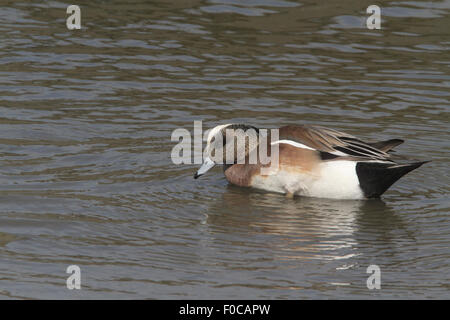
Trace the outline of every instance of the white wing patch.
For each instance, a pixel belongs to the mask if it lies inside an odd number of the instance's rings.
[[[356,171],[356,162],[352,161],[341,160],[321,163],[314,174],[298,172],[298,174],[283,170],[278,171],[276,174],[265,176],[256,175],[252,180],[252,187],[269,191],[283,193],[289,192],[298,195],[303,196],[323,198],[346,199],[363,199],[364,195],[359,185],[359,180]]]
[[[310,150],[317,151],[317,150],[302,144],[291,140],[279,140],[277,141],[271,142],[271,145],[278,144],[282,143],[291,145],[298,148],[306,149]]]
[[[279,144],[282,143],[291,145],[298,148],[306,149],[308,150],[317,151],[316,149],[312,148],[300,143],[290,140],[277,140],[279,141],[272,142],[271,145],[275,144]],[[337,151],[329,152],[330,153],[337,156],[346,156],[348,155],[344,153],[336,150]]]

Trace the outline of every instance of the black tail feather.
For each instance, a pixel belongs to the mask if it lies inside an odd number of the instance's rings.
[[[358,162],[356,166],[356,170],[360,184],[360,186],[367,198],[375,198],[379,197],[392,185],[404,175],[430,161],[424,161],[422,162],[418,162],[402,165],[389,163],[369,162]]]
[[[374,143],[369,143],[371,146],[382,151],[387,152],[391,151],[393,148],[403,143],[404,141],[405,140],[397,139],[391,139],[389,140],[376,142]]]

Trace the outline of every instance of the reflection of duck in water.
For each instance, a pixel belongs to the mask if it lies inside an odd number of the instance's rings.
[[[408,241],[415,238],[396,210],[379,199],[368,201],[338,200],[314,198],[295,199],[291,201],[279,201],[283,199],[281,195],[259,192],[251,192],[229,185],[220,196],[209,203],[205,225],[218,240],[224,241],[220,234],[231,235],[232,243],[246,247],[248,241],[252,248],[270,249],[270,257],[276,260],[308,260],[312,259],[327,260],[338,260],[344,263],[357,263],[353,258],[369,252],[368,256],[373,255],[373,251],[380,247],[387,252],[395,252],[397,247],[392,244],[400,237]]]
[[[257,227],[258,231],[267,234],[293,236],[303,236],[314,233],[314,237],[338,235],[351,235],[354,231],[356,217],[361,214],[361,210],[373,207],[377,202],[384,203],[380,200],[368,201],[334,200],[330,199],[310,198],[295,199],[294,201],[280,201],[284,199],[281,195],[259,192],[243,192],[237,186],[229,185],[220,198],[217,198],[209,208],[208,222],[230,226],[235,230]]]
[[[225,163],[227,149],[235,150],[232,163],[224,165],[224,174],[230,183],[240,186],[252,187],[269,191],[283,193],[291,196],[296,195],[315,197],[342,199],[359,199],[380,197],[388,188],[404,175],[420,166],[426,162],[417,162],[405,164],[399,164],[393,161],[389,151],[404,141],[396,139],[372,143],[368,143],[348,134],[327,128],[314,126],[289,126],[281,127],[278,132],[279,138],[275,141],[270,141],[270,138],[261,140],[260,129],[244,124],[227,124],[214,127],[209,134],[205,151],[207,155],[203,164],[193,178],[197,178],[204,174],[216,164]],[[274,145],[278,146],[278,164],[273,171],[266,171],[272,164],[262,164],[259,158],[253,165],[249,160],[256,154],[261,156],[260,148],[266,148],[268,156],[275,149]],[[245,143],[236,143],[236,141],[245,141]]]

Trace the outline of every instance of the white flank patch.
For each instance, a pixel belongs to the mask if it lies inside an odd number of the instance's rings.
[[[356,173],[356,162],[352,161],[341,160],[339,161],[329,161],[321,163],[313,172],[306,173],[286,171],[281,168],[277,174],[265,176],[255,176],[252,181],[252,186],[256,188],[274,192],[285,193],[293,193],[297,195],[322,198],[347,199],[363,199],[364,195],[359,185],[359,180]]]
[[[313,182],[309,188],[309,192],[311,196],[341,199],[363,199],[364,197],[363,193],[360,187],[359,180],[356,171],[356,166],[357,162],[353,161],[342,160],[338,161],[331,161],[323,162],[319,167],[320,173],[320,177]]]

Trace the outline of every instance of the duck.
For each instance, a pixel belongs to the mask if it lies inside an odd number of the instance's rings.
[[[224,174],[229,183],[242,187],[246,187],[284,194],[290,198],[296,196],[337,199],[361,199],[380,198],[395,182],[408,173],[430,161],[418,161],[401,164],[392,155],[393,149],[405,141],[400,139],[392,139],[375,142],[370,142],[346,133],[326,127],[313,125],[289,125],[274,129],[261,129],[251,125],[230,123],[216,126],[208,134],[204,151],[203,163],[194,175],[195,180],[217,165],[222,165]],[[267,153],[265,158],[261,156],[263,149]]]

